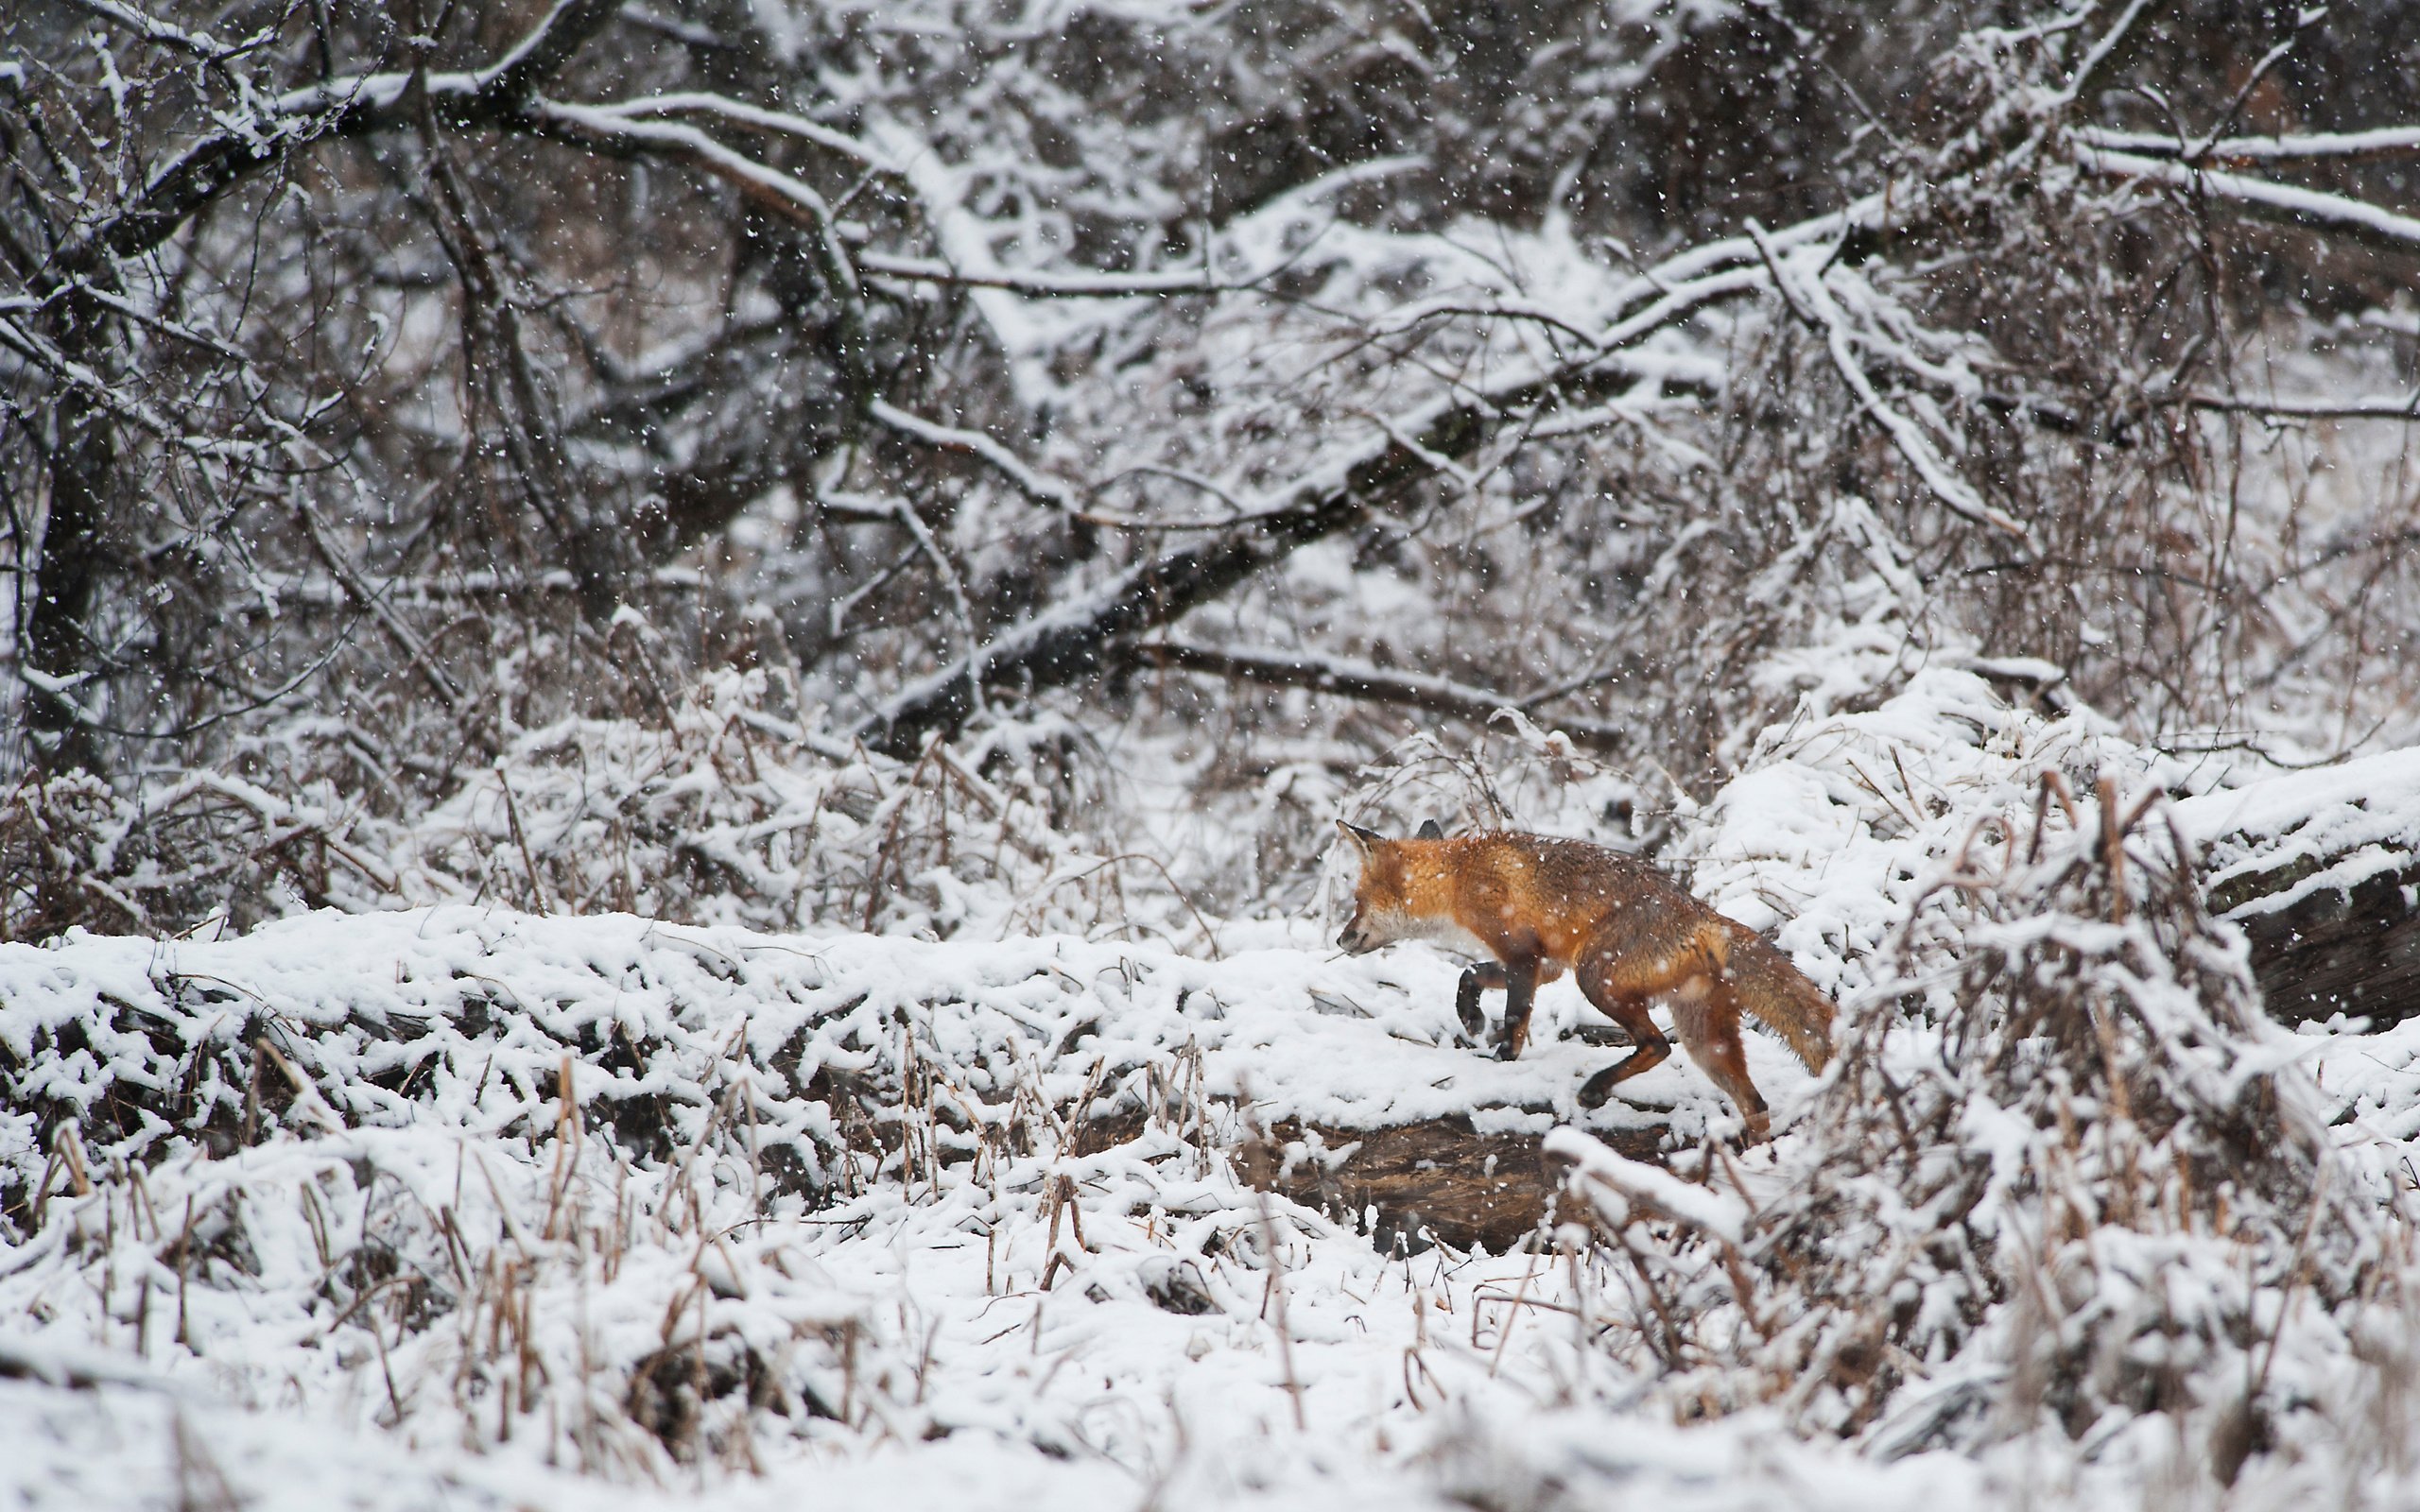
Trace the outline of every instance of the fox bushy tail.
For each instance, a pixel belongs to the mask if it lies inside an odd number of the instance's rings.
[[[1755,1019],[1779,1035],[1810,1071],[1821,1073],[1832,1055],[1831,1033],[1835,1005],[1779,950],[1753,933],[1741,929],[1732,942],[1724,973],[1738,1001]]]

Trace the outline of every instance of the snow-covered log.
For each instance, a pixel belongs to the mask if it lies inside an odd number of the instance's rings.
[[[2420,750],[2406,749],[2277,776],[2179,803],[2178,816],[2204,848],[2209,909],[2242,928],[2251,940],[2253,968],[2271,1016],[2289,1022],[2325,1021],[2340,1013],[2379,1029],[2420,1014]]]

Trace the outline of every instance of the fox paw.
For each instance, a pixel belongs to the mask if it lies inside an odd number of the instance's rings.
[[[1478,1003],[1476,991],[1462,993],[1457,1004],[1457,1014],[1466,1043],[1476,1044],[1483,1038],[1488,1022]]]

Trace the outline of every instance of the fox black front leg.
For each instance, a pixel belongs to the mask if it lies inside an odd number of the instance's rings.
[[[1505,989],[1508,986],[1507,971],[1501,963],[1488,962],[1468,967],[1461,975],[1457,994],[1456,1008],[1467,1043],[1475,1045],[1480,1042],[1485,1030],[1485,1019],[1479,997],[1484,990]]]
[[[1526,955],[1517,957],[1497,969],[1505,983],[1507,993],[1506,1012],[1496,1043],[1496,1058],[1503,1060],[1517,1059],[1525,1045],[1541,964],[1536,956]]]

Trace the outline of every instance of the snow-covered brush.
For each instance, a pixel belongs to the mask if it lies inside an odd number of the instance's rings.
[[[1804,1430],[1856,1435],[1886,1455],[1944,1444],[1973,1449],[2049,1430],[2150,1458],[2187,1444],[2187,1462],[2231,1483],[2250,1455],[2308,1435],[2280,1433],[2279,1418],[2308,1412],[2351,1362],[2350,1330],[2394,1270],[2381,1183],[2335,1148],[2314,1087],[2292,1062],[2305,1045],[2262,1017],[2239,936],[2204,914],[2185,845],[2154,793],[2126,803],[2110,781],[2083,806],[2047,773],[2033,823],[1982,829],[1939,880],[1964,906],[1915,912],[1904,959],[1940,958],[1922,930],[1957,930],[1963,962],[1945,1013],[1916,979],[1882,984],[1849,1014],[1839,1058],[1807,1123],[1770,1166],[1709,1161],[1705,1193],[1564,1134],[1583,1208],[1647,1283],[1675,1398],[1699,1413],[1775,1402]],[[1676,1226],[1681,1243],[1659,1242],[1652,1223]]]
[[[213,915],[242,923],[295,906],[368,905],[393,893],[394,870],[378,853],[388,835],[322,775],[287,774],[262,782],[236,769],[193,768],[119,791],[86,772],[30,772],[0,799],[0,940],[44,938],[73,925],[140,933],[182,929]]]
[[[970,1423],[1062,1446],[1082,1432],[1017,1396],[1003,1403],[934,1385],[927,1327],[877,1286],[835,1275],[829,1244],[889,1231],[908,1249],[974,1246],[985,1296],[1126,1297],[1161,1314],[1253,1313],[1226,1274],[1320,1219],[1252,1200],[1228,1168],[1236,1117],[1214,1107],[1196,1036],[1222,1021],[1186,956],[1064,939],[950,945],[854,935],[804,937],[447,908],[345,920],[297,919],[218,944],[76,939],[61,953],[20,951],[0,1001],[0,1319],[49,1349],[123,1350],[173,1379],[200,1370],[428,1442],[536,1446],[557,1462],[616,1477],[654,1475],[676,1460],[747,1468],[765,1436],[911,1442]],[[331,926],[352,942],[339,962],[324,952]]]
[[[1674,784],[1664,772],[1638,779],[1576,747],[1569,738],[1509,707],[1496,713],[1479,736],[1459,750],[1431,730],[1415,732],[1357,774],[1361,780],[1347,800],[1347,811],[1389,830],[1408,833],[1424,820],[1436,819],[1449,829],[1523,829],[1599,839],[1625,848],[1650,849],[1668,833],[1671,809],[1650,799],[1668,799]]]
[[[1215,954],[1215,935],[1158,859],[1116,845],[1095,790],[1102,780],[1084,736],[1063,719],[997,720],[903,762],[815,732],[778,675],[721,670],[646,710],[561,720],[520,733],[495,763],[468,769],[433,811],[401,822],[342,794],[320,743],[300,738],[228,769],[187,769],[125,794],[86,774],[31,775],[0,799],[0,939],[42,939],[71,924],[160,934],[216,921],[240,927],[303,907],[494,902],[538,913],[633,913],[669,921],[788,930],[827,923],[940,938],[1052,932],[1168,938]]]
[[[1206,947],[1208,932],[1153,861],[1115,851],[1086,832],[1080,738],[1060,721],[994,724],[903,763],[814,732],[811,716],[786,717],[775,679],[761,671],[710,675],[652,718],[569,718],[528,732],[405,835],[398,890],[408,902],[497,899],[537,913],[618,911],[674,920],[782,930],[824,923],[931,936],[999,937],[1011,933],[1167,931]]]

